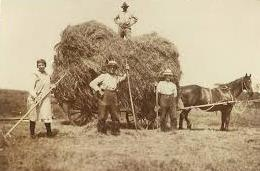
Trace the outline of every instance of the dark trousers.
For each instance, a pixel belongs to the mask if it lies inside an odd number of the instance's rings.
[[[131,36],[131,28],[123,28],[119,27],[118,30],[118,32],[121,38],[122,38],[126,37],[124,38],[129,39]]]
[[[99,111],[98,120],[98,124],[97,126],[98,132],[106,133],[106,121],[108,117],[108,113],[109,115],[110,113],[112,122],[111,131],[112,134],[117,134],[119,131],[119,112],[117,95],[116,91],[111,91],[105,90],[104,93],[103,97],[99,100],[99,105],[98,109]]]
[[[162,131],[166,131],[166,127],[167,117],[168,115],[170,118],[170,122],[172,130],[177,128],[177,123],[176,106],[176,101],[173,95],[163,95],[163,93],[160,97],[160,101],[161,117],[160,121],[161,129]]]

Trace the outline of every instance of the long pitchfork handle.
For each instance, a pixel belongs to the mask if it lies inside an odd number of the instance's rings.
[[[135,128],[137,131],[137,125],[135,112],[134,107],[132,96],[131,89],[130,81],[129,74],[129,72],[127,68],[126,73],[128,84],[129,93],[131,105],[132,113],[134,118]],[[127,59],[126,61],[126,66],[127,64]]]
[[[156,109],[159,105],[158,94],[157,88],[157,84],[155,84],[155,88],[156,102]],[[157,109],[156,112],[156,124],[158,130],[159,127],[159,109]]]
[[[53,87],[41,98],[40,99],[40,100],[36,102],[38,103],[36,103],[28,110],[26,114],[24,114],[16,124],[4,135],[4,138],[7,138],[5,137],[10,136],[10,134],[20,123],[25,117],[29,115],[36,106],[49,94],[55,87]],[[67,71],[55,84],[56,85],[67,75]]]

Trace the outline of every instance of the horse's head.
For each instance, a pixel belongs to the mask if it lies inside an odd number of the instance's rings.
[[[242,87],[242,91],[243,90],[247,91],[247,94],[248,92],[251,97],[253,95],[253,91],[251,78],[251,74],[249,75],[246,74],[242,79],[241,83]]]

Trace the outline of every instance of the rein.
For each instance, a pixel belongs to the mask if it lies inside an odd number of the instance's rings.
[[[245,83],[244,79],[243,77],[241,83],[241,87],[242,93],[244,89],[248,92],[250,90]],[[244,108],[240,110],[242,111],[239,111],[234,108],[232,109],[235,110],[235,112],[240,113],[245,111],[247,107],[247,105],[246,105],[242,107]],[[209,111],[210,110],[218,104],[213,104],[213,105],[206,109],[205,111]],[[230,90],[229,91],[229,92],[232,98],[232,100],[233,102],[235,98],[234,97]],[[248,99],[244,102],[246,102],[246,104],[248,104]]]
[[[249,88],[245,85],[244,78],[242,78],[241,85],[242,92],[243,91],[245,87],[246,91],[249,91]],[[209,111],[218,104],[215,104],[217,103],[213,104],[211,105],[213,106],[211,106],[206,109],[205,110],[205,111]],[[229,93],[231,96],[233,102],[235,98],[234,97],[230,89],[229,90]],[[211,97],[210,101],[212,104],[212,89],[208,90],[210,91],[210,95]],[[221,88],[220,91],[222,91]]]
[[[236,113],[241,113],[245,112],[245,109],[246,111],[248,104],[249,100],[248,97],[245,101],[245,104],[243,105],[242,105],[243,103],[241,102],[239,102],[241,107],[241,104],[242,106],[242,110],[241,108],[239,109],[238,110],[235,106],[233,109]],[[246,85],[244,81],[244,79],[243,77],[241,84],[242,93],[245,87],[246,92],[247,91],[248,93],[249,89]]]

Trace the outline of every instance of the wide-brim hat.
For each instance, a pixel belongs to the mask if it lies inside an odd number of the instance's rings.
[[[166,69],[162,74],[164,75],[162,76],[173,76],[173,74],[171,70],[170,69]]]
[[[116,61],[112,60],[108,62],[106,66],[109,67],[113,66],[117,68],[119,67]]]
[[[121,8],[125,8],[124,7],[128,8],[129,6],[125,1],[121,6]]]

